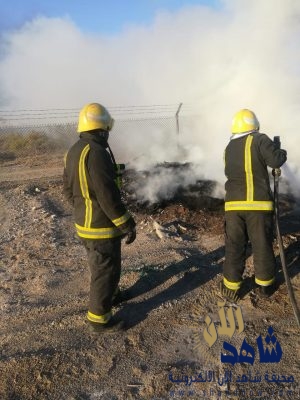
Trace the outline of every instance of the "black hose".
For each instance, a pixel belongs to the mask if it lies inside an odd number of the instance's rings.
[[[279,225],[279,183],[280,169],[275,169],[272,171],[274,178],[274,188],[275,210],[275,220],[276,232],[279,249],[282,268],[287,288],[288,293],[291,303],[296,320],[300,327],[300,314],[295,297],[294,292],[288,272],[286,262],[282,238]]]

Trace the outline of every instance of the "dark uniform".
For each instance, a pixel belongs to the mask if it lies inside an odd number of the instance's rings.
[[[118,290],[118,284],[120,279],[121,263],[121,238],[134,229],[135,223],[122,202],[120,192],[116,183],[115,165],[107,149],[108,145],[106,140],[96,131],[80,132],[80,139],[70,148],[65,159],[64,180],[64,194],[74,207],[75,227],[78,235],[81,239],[87,251],[91,275],[89,308],[87,318],[93,323],[106,323],[110,320],[113,296]]]
[[[276,147],[274,143],[267,135],[255,132],[233,136],[225,151],[225,173],[227,180],[225,187],[225,243],[224,284],[228,289],[236,290],[240,288],[245,265],[247,242],[251,241],[254,260],[255,272],[255,280],[258,285],[266,287],[272,285],[275,280],[275,259],[272,245],[273,239],[273,216],[274,204],[267,167],[280,168],[286,160],[286,152]]]

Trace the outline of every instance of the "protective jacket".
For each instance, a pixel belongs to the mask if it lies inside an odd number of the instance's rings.
[[[95,133],[84,132],[80,134],[80,138],[70,149],[65,157],[65,165],[63,178],[64,184],[64,192],[65,196],[74,207],[75,225],[78,236],[88,239],[109,239],[122,236],[127,233],[135,226],[135,222],[126,209],[122,201],[120,192],[116,184],[115,167],[110,155],[107,150],[107,142]]]
[[[280,168],[282,164],[286,161],[286,152],[276,147],[274,143],[267,135],[256,132],[247,134],[234,135],[225,150],[224,158],[225,164],[225,174],[227,178],[225,185],[225,211],[243,210],[254,211],[272,211],[274,207],[273,204],[273,196],[271,191],[267,166],[274,168]]]

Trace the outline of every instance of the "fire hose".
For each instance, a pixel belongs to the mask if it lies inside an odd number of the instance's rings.
[[[281,263],[284,276],[287,288],[288,293],[291,303],[296,320],[300,327],[300,314],[295,297],[294,292],[288,272],[284,250],[283,242],[280,230],[279,223],[279,178],[281,174],[280,168],[272,169],[272,174],[274,178],[274,190],[275,212],[275,221],[276,233],[279,249]],[[274,142],[280,149],[280,140],[279,136],[274,136]]]

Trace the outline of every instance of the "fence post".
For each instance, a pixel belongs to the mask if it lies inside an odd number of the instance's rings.
[[[179,148],[179,132],[180,134],[179,125],[179,113],[181,108],[183,104],[184,103],[180,103],[177,110],[175,115],[176,121],[176,125],[177,141],[177,148]]]

